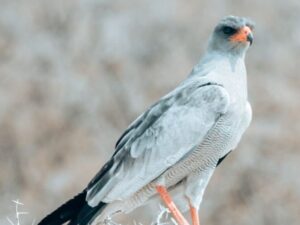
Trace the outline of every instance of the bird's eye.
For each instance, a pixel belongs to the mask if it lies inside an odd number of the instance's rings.
[[[236,31],[237,30],[233,28],[228,26],[224,26],[226,27],[223,27],[222,32],[223,30],[223,33],[227,35],[231,35],[235,33]]]

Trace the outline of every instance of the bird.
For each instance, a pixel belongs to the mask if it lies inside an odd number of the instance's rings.
[[[232,150],[236,148],[252,119],[252,109],[248,100],[247,81],[247,74],[245,64],[246,53],[253,41],[254,22],[248,18],[229,15],[221,19],[212,31],[204,54],[185,79],[175,88],[151,106],[135,120],[131,123],[116,143],[114,152],[112,156],[89,183],[84,190],[40,221],[37,225],[59,225],[68,222],[69,225],[87,225],[105,221],[105,219],[116,213],[128,213],[149,202],[160,200],[168,209],[172,216],[179,225],[190,225],[176,203],[177,196],[184,199],[186,208],[190,213],[192,225],[200,225],[199,210],[205,190],[212,175],[216,168]]]

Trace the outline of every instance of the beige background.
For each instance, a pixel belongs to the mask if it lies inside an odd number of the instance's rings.
[[[201,210],[202,222],[207,225],[228,225],[233,224],[254,225],[298,225],[300,218],[300,115],[299,87],[300,81],[299,67],[300,63],[300,0],[265,1],[179,0],[114,1],[94,0],[81,1],[77,0],[0,0],[0,224],[7,224],[5,217],[11,215],[13,208],[11,200],[19,198],[25,205],[24,210],[31,213],[24,218],[24,224],[29,224],[32,219],[38,220],[44,215],[84,188],[87,183],[110,156],[115,142],[127,125],[150,105],[177,85],[188,74],[203,52],[209,35],[217,21],[225,15],[232,14],[251,17],[256,22],[255,41],[246,58],[249,83],[249,97],[253,106],[254,116],[253,121],[237,150],[229,156],[216,172],[208,187]],[[148,213],[140,213],[138,218],[133,215],[125,224],[132,224],[133,217],[146,224],[142,217]]]

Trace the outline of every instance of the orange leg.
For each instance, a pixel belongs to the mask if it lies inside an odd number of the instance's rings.
[[[167,190],[164,186],[158,185],[157,184],[156,189],[163,201],[166,205],[175,219],[179,225],[189,225],[189,224],[185,218],[183,216],[179,210],[176,206],[172,199]]]
[[[192,220],[192,224],[195,225],[200,225],[199,214],[198,215],[198,210],[190,204],[190,211]]]

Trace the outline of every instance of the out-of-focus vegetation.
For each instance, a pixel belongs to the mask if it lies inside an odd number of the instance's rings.
[[[128,124],[151,104],[173,88],[186,77],[203,52],[210,33],[219,19],[229,14],[251,17],[257,24],[254,43],[247,56],[249,95],[254,111],[253,122],[236,151],[228,157],[216,172],[208,187],[201,210],[202,223],[213,225],[243,224],[248,225],[281,224],[298,225],[300,220],[300,135],[300,103],[299,98],[300,76],[299,72],[300,46],[300,0],[237,1],[227,0],[180,1],[176,0],[153,1],[63,0],[46,1],[42,0],[1,0],[0,15],[0,224],[8,223],[5,218],[13,210],[9,207],[12,199],[21,199],[30,213],[28,220],[39,219],[82,189],[114,151],[114,143]],[[134,218],[142,222],[150,216],[141,209],[138,216],[133,214],[128,223]]]

